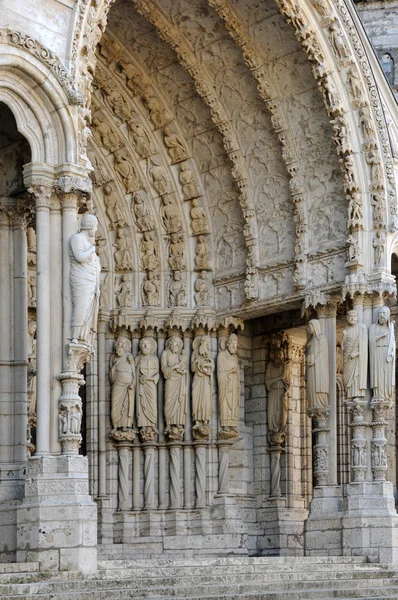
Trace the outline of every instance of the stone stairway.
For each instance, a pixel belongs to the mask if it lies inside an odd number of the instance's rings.
[[[38,563],[0,565],[0,600],[132,600],[185,600],[296,600],[369,599],[374,598],[386,600],[398,599],[398,565],[368,563],[361,557],[298,558],[276,557],[233,557],[227,558],[215,558],[100,561],[97,573],[88,576],[75,572],[38,572]]]

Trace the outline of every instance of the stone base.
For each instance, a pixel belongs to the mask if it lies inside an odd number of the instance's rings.
[[[0,465],[0,562],[14,562],[16,558],[17,541],[16,536],[17,510],[21,503],[23,497],[24,479],[24,467],[9,464],[11,465]]]
[[[97,507],[88,494],[88,461],[84,456],[43,456],[29,458],[25,483],[25,497],[17,511],[17,562],[39,562],[41,571],[66,570],[80,571],[84,573],[96,572],[97,566]]]
[[[257,536],[257,554],[263,556],[304,556],[304,527],[305,521],[308,515],[308,510],[301,508],[286,508],[286,500],[283,498],[274,498],[266,501],[263,508],[257,510],[257,521],[261,526],[263,533]]]
[[[369,482],[351,483],[347,485],[347,497],[345,501],[345,512],[342,522],[343,550],[345,556],[367,556],[371,561],[393,563],[398,561],[398,517],[395,507],[395,502],[393,494],[393,483],[381,481],[379,482]]]
[[[342,495],[340,486],[331,486],[322,486],[314,488],[313,497],[311,502],[309,515],[305,525],[305,556],[342,556]]]

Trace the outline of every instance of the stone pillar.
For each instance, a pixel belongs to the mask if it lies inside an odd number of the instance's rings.
[[[156,442],[148,442],[143,444],[144,452],[145,456],[144,465],[144,478],[145,482],[144,487],[144,497],[145,509],[150,510],[156,508],[155,487],[155,460]]]
[[[184,509],[188,509],[193,508],[194,504],[193,503],[191,479],[192,475],[192,457],[193,453],[192,440],[192,426],[191,403],[191,379],[192,379],[190,370],[188,368],[187,387],[187,414],[186,418],[183,454],[184,466]],[[189,362],[192,349],[192,334],[191,330],[186,330],[184,333],[184,350]]]
[[[326,308],[326,325],[329,348],[329,401],[330,405],[329,420],[329,473],[328,484],[337,486],[337,406],[336,383],[336,324],[337,302],[329,302]]]
[[[63,263],[69,253],[70,237],[63,235],[66,229],[63,225],[62,245],[57,256],[51,256],[51,239],[50,204],[51,186],[42,184],[53,180],[52,168],[45,165],[30,164],[24,167],[24,182],[36,198],[37,272],[37,454],[28,461],[25,485],[25,497],[18,511],[17,540],[17,561],[39,561],[41,570],[68,570],[91,572],[97,569],[97,508],[89,496],[87,458],[78,454],[81,440],[81,402],[78,392],[79,386],[85,383],[80,372],[83,366],[91,357],[93,349],[90,344],[82,342],[68,343],[65,350],[67,324],[63,320],[65,315],[71,315],[70,281],[69,262]],[[62,386],[62,393],[59,399],[58,433],[62,452],[61,456],[51,456],[51,405],[56,403],[58,399],[51,396],[55,379],[51,364],[57,365],[63,355],[63,370],[58,376]],[[51,268],[63,272],[63,305],[58,307],[59,320],[50,321],[56,307],[52,306],[51,282]],[[73,173],[70,177],[74,182],[74,188],[88,191],[91,185],[90,180]],[[62,345],[54,346],[50,341],[55,330],[54,340],[62,340]],[[59,506],[63,506],[58,521],[53,516],[60,511]],[[59,191],[61,177],[56,186]]]
[[[158,449],[158,505],[159,509],[167,509],[166,480],[166,475],[167,471],[166,464],[166,457],[167,449],[165,441],[164,428],[164,379],[161,371],[158,384],[158,438],[159,442]],[[158,357],[160,362],[165,345],[165,332],[162,330],[158,330],[157,336],[158,344]]]
[[[170,466],[170,509],[180,509],[181,507],[180,478],[181,458],[181,450],[182,444],[177,441],[169,442]]]
[[[98,499],[103,499],[108,497],[107,492],[107,479],[106,456],[106,367],[105,369],[106,353],[105,347],[106,339],[106,333],[110,318],[101,311],[99,318],[97,339],[98,353]]]

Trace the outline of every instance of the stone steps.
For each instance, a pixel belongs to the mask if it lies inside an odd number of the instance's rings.
[[[364,558],[310,558],[264,557],[242,558],[233,557],[213,559],[209,558],[179,560],[160,559],[153,561],[134,560],[124,561],[100,561],[99,570],[88,577],[76,572],[59,572],[47,573],[34,571],[38,564],[31,563],[24,573],[25,564],[14,565],[0,571],[0,600],[108,600],[112,597],[116,600],[152,600],[183,599],[196,600],[296,600],[367,599],[398,598],[398,566],[366,562]]]

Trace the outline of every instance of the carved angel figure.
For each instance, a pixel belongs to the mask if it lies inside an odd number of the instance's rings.
[[[149,136],[143,127],[137,123],[134,119],[129,119],[128,123],[129,129],[129,138],[132,143],[135,147],[138,153],[141,157],[145,159],[152,155],[154,152]]]
[[[182,192],[184,200],[188,200],[199,197],[200,195],[194,176],[193,172],[189,169],[187,163],[183,162],[180,166],[179,180],[182,188]]]
[[[126,85],[132,91],[134,95],[140,94],[144,91],[146,82],[144,80],[141,74],[137,72],[137,71],[133,64],[129,62],[123,57],[118,60],[118,64],[120,71],[121,76],[125,79]]]
[[[193,350],[191,358],[191,369],[194,374],[192,384],[192,417],[195,422],[194,429],[209,424],[212,412],[212,380],[214,369],[214,362],[211,356],[211,338],[207,335],[195,337],[193,344]]]
[[[183,161],[188,157],[183,144],[180,140],[175,132],[174,133],[169,125],[164,128],[164,141],[166,146],[168,150],[168,153],[173,164]]]
[[[141,182],[132,164],[119,152],[115,152],[114,156],[115,160],[114,167],[115,171],[118,172],[122,179],[125,190],[127,194],[137,191],[141,186]]]
[[[124,335],[120,334],[115,342],[114,351],[110,359],[110,364],[109,377],[112,385],[111,392],[111,420],[114,429],[122,429],[131,428],[133,424],[135,383],[135,370],[134,359],[131,353],[131,341]]]
[[[109,107],[112,112],[113,112],[120,122],[124,122],[130,118],[132,110],[130,108],[120,92],[113,87],[107,91],[103,90],[104,101]]]
[[[227,337],[220,338],[219,345],[219,350],[217,358],[217,375],[219,399],[219,409],[221,430],[219,436],[224,439],[232,438],[238,436],[239,413],[240,401],[240,380],[238,359],[237,355],[238,341],[237,335],[232,333]]]
[[[157,432],[157,385],[159,378],[159,361],[156,355],[157,343],[152,337],[143,337],[140,342],[140,353],[135,360],[137,383],[137,425],[145,431],[141,431],[141,437],[146,441],[153,440]]]
[[[121,142],[117,135],[113,131],[110,125],[106,122],[104,117],[100,117],[100,114],[95,114],[92,119],[92,126],[94,127],[94,131],[99,139],[102,145],[106,148],[111,152],[115,151],[121,146]]]
[[[133,261],[130,247],[129,246],[123,230],[119,229],[117,232],[117,236],[116,243],[112,245],[116,248],[115,254],[114,252],[115,266],[116,270],[122,271],[125,270],[133,270]]]
[[[165,349],[162,354],[161,361],[161,367],[165,380],[165,400],[164,409],[166,425],[167,427],[165,431],[170,437],[179,439],[183,434],[185,423],[187,407],[187,358],[183,350],[183,343],[180,337],[176,336],[172,336],[167,340]]]
[[[395,344],[394,327],[390,317],[390,311],[388,307],[383,306],[379,308],[376,323],[370,326],[369,333],[369,353],[370,375],[370,384],[373,391],[373,398],[393,401],[394,397],[395,379],[395,359],[396,351]]]
[[[154,125],[155,129],[162,127],[172,120],[167,111],[161,107],[159,102],[156,97],[152,95],[148,90],[142,96],[144,104],[148,110],[150,119]]]

